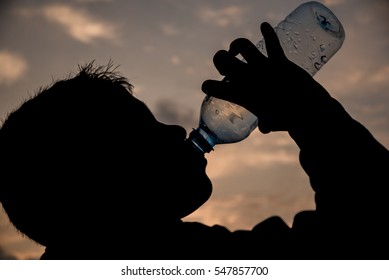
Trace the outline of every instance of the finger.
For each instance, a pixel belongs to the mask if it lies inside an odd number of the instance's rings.
[[[233,90],[229,82],[212,80],[208,80],[204,81],[201,88],[204,93],[208,95],[213,96],[217,98],[226,100],[235,103],[236,101],[234,97]]]
[[[225,76],[228,75],[235,73],[239,73],[242,69],[242,68],[245,64],[245,63],[238,59],[230,53],[224,50],[220,50],[215,54],[213,58],[213,62],[220,74]]]
[[[269,58],[273,59],[277,59],[284,58],[285,56],[284,52],[281,46],[280,41],[274,29],[269,23],[265,22],[264,21],[261,25],[261,31],[263,35],[265,40],[266,50]]]
[[[245,38],[238,38],[233,41],[230,45],[229,53],[234,56],[241,54],[244,59],[248,62],[253,61],[251,60],[257,61],[255,60],[266,59],[263,55],[253,43],[249,40]]]

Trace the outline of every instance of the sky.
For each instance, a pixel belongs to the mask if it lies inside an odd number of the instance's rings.
[[[213,66],[212,57],[219,49],[227,49],[231,41],[239,37],[246,37],[255,43],[262,38],[259,29],[260,22],[266,21],[275,26],[295,8],[306,1],[288,0],[198,0],[194,1],[184,0],[78,0],[56,1],[0,0],[0,120],[41,87],[77,72],[78,66],[93,61],[97,64],[105,64],[111,61],[118,66],[117,70],[129,79],[134,86],[135,96],[145,102],[159,121],[169,124],[179,124],[189,132],[198,125],[200,105],[205,95],[200,91],[203,80],[222,78]],[[278,215],[291,225],[294,215],[300,211],[314,209],[313,192],[310,187],[308,178],[298,162],[298,148],[285,131],[263,135],[256,129],[249,137],[239,143],[216,145],[214,151],[206,155],[208,161],[207,172],[213,183],[214,190],[210,200],[184,220],[227,226],[230,230],[249,229],[268,217]],[[389,0],[324,0],[319,2],[330,8],[343,24],[346,36],[343,46],[314,77],[319,82],[338,100],[352,116],[368,128],[385,147],[389,148],[389,39]],[[10,223],[2,207],[0,213],[0,259],[38,259],[43,252],[44,248],[18,233]]]

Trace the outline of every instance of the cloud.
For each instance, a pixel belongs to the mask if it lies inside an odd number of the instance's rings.
[[[244,229],[250,229],[262,221],[272,216],[277,215],[284,219],[287,224],[292,225],[294,215],[303,210],[310,210],[314,209],[314,203],[312,191],[299,192],[299,196],[289,197],[284,194],[270,194],[266,193],[260,194],[250,192],[246,193],[239,193],[228,196],[218,197],[213,197],[194,213],[184,219],[186,221],[197,221],[211,226],[216,224],[224,226],[231,230]]]
[[[87,44],[99,39],[107,40],[117,42],[119,38],[117,31],[117,27],[113,24],[104,20],[98,19],[85,10],[77,9],[69,5],[61,4],[52,4],[33,9],[31,8],[27,8],[19,11],[19,14],[26,17],[37,16],[35,15],[42,16],[47,20],[55,23],[59,25],[74,39]]]
[[[389,75],[389,65],[386,65],[372,68],[370,64],[363,65],[356,63],[351,63],[347,66],[341,66],[331,71],[326,71],[326,76],[322,83],[331,93],[335,93],[338,95],[346,95],[355,94],[356,92],[373,93],[373,92],[386,90],[389,86],[389,82],[387,78]]]
[[[0,260],[15,260],[18,259],[14,256],[8,253],[0,246]]]
[[[266,13],[266,17],[269,22],[271,21],[277,23],[279,22],[285,18],[285,15],[282,13],[276,13],[270,10]]]
[[[26,61],[19,55],[15,53],[5,50],[0,50],[0,85],[10,85],[14,83],[23,77],[27,70],[28,66]]]
[[[389,65],[387,65],[383,67],[372,73],[368,79],[370,83],[377,84],[379,84],[388,83],[389,71]]]
[[[331,7],[329,6],[335,7],[333,6],[338,6],[344,3],[345,3],[346,0],[325,0],[323,4],[326,6]]]
[[[181,60],[179,56],[175,55],[174,55],[170,58],[170,62],[174,65],[179,65],[181,62]]]
[[[39,259],[43,253],[45,248],[30,239],[17,230],[14,226],[10,221],[4,209],[0,202],[0,259],[9,259],[7,260],[18,259],[24,260],[31,259]]]
[[[157,49],[157,47],[153,45],[146,45],[143,47],[143,51],[148,54],[155,53],[155,52]]]
[[[241,25],[243,21],[243,17],[246,9],[240,6],[233,5],[220,9],[213,9],[208,7],[204,7],[200,9],[197,13],[198,18],[204,23],[208,24],[212,24],[218,27],[222,27],[237,26]]]
[[[105,21],[99,20],[94,18],[85,11],[80,11],[69,6],[63,5],[50,5],[43,8],[43,15],[49,20],[57,23],[63,27],[67,32],[71,36],[76,39],[84,43],[89,43],[96,39],[103,39],[110,40],[118,38],[115,32],[115,26]]]
[[[163,33],[168,36],[175,36],[180,34],[180,32],[178,28],[173,25],[169,24],[162,24],[160,27]]]
[[[170,99],[160,99],[156,104],[155,108],[152,110],[159,121],[168,124],[180,124],[185,127],[191,124],[195,123],[195,114],[193,110],[186,105],[182,104],[178,104],[178,102],[175,102]]]
[[[298,164],[298,154],[297,147],[288,135],[282,133],[265,135],[256,135],[260,133],[255,130],[249,137],[241,142],[230,144],[215,145],[213,153],[217,154],[217,156],[209,155],[208,160],[207,172],[213,179],[240,174],[243,169],[253,168],[264,170],[280,165],[291,165]]]
[[[106,3],[111,2],[115,1],[113,0],[73,0],[74,2],[79,3],[91,3],[104,2],[108,2]]]

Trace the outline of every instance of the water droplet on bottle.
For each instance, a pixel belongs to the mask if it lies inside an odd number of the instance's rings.
[[[295,49],[298,49],[298,46],[295,42],[293,45]]]
[[[297,31],[295,31],[294,33],[295,35],[299,35],[301,34]]]
[[[218,115],[219,115],[220,111],[219,113],[219,110],[215,110],[215,114]]]
[[[317,52],[313,51],[312,50],[311,55],[314,59],[316,57],[316,53]]]
[[[325,46],[326,45],[322,44],[320,46],[320,51],[324,51],[325,50]]]
[[[306,30],[305,28],[305,32],[309,33],[307,32],[311,31],[307,28]]]
[[[314,66],[318,71],[322,66],[320,63],[316,62],[315,61]]]
[[[321,59],[322,62],[325,63],[329,60],[328,59],[327,56],[322,56]]]

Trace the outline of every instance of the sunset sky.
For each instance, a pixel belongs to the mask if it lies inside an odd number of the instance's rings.
[[[1,0],[0,8],[0,120],[4,119],[8,113],[41,87],[77,71],[78,66],[95,60],[96,64],[105,64],[111,60],[119,66],[117,70],[127,77],[133,85],[136,97],[144,101],[161,122],[182,125],[188,132],[197,127],[201,102],[204,97],[200,85],[205,79],[221,79],[212,62],[213,54],[220,49],[227,49],[231,41],[239,37],[245,37],[256,43],[261,37],[259,24],[265,20],[274,26],[299,5],[307,1],[287,0],[128,0],[66,0],[61,1],[45,0]],[[209,225],[219,224],[231,229],[251,229],[255,224],[272,215],[280,215],[289,225],[297,211],[314,208],[313,194],[309,182],[298,161],[298,149],[287,133],[281,132],[263,135],[256,129],[248,138],[239,143],[214,146],[215,150],[206,155],[208,161],[207,172],[213,183],[214,191],[210,200],[185,220],[199,221]],[[389,147],[389,0],[327,0],[319,2],[330,8],[342,23],[346,33],[346,38],[341,50],[314,76],[332,95],[340,101],[349,113],[367,127],[384,146]],[[18,234],[10,224],[4,211],[0,208],[0,258],[37,259],[45,249]]]

